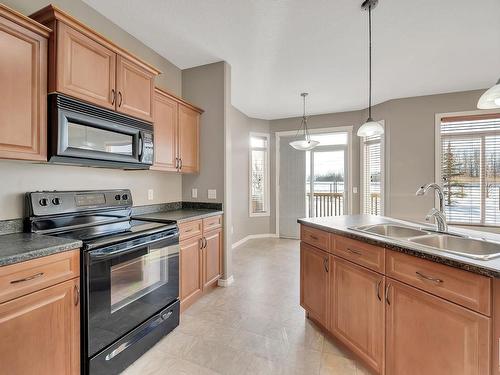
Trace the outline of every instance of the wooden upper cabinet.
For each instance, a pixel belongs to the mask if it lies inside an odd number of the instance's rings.
[[[169,171],[177,171],[177,144],[178,122],[178,103],[160,90],[155,90],[154,99],[154,162],[153,169]]]
[[[82,99],[88,102],[110,109],[115,109],[115,90],[116,53],[78,31],[62,23],[57,23],[57,75],[50,78],[55,80],[55,84],[51,82],[49,86],[52,90]]]
[[[329,269],[329,254],[303,242],[301,242],[300,247],[300,304],[308,313],[313,318],[325,327],[327,327],[328,319],[328,313]]]
[[[0,305],[0,356],[1,369],[0,374],[62,374],[75,375],[80,374],[80,309],[78,292],[79,277],[1,304]]]
[[[60,92],[96,105],[113,110],[151,122],[153,121],[153,104],[154,78],[160,71],[136,57],[68,14],[53,5],[49,5],[29,16],[52,29],[49,42],[49,92]]]
[[[199,170],[199,133],[200,113],[193,109],[181,103],[179,106],[178,118],[179,128],[179,149],[180,171],[184,173],[197,173]]]
[[[204,233],[205,241],[205,247],[203,250],[204,254],[203,259],[204,270],[203,274],[204,288],[214,284],[219,278],[222,272],[221,262],[222,258],[222,229],[217,229],[212,231]]]
[[[428,374],[451,375],[485,375],[490,374],[490,319],[472,311],[391,279],[387,279],[388,285],[388,291],[386,307],[386,348],[387,352],[386,365],[386,375],[413,375]]]
[[[151,122],[153,121],[153,108],[154,80],[155,74],[141,66],[126,58],[119,55],[117,58],[116,83],[116,108],[119,112]]]
[[[4,94],[0,102],[0,158],[46,161],[46,130],[47,92],[47,57],[48,39],[50,30],[28,18],[0,4],[0,84]]]
[[[384,276],[342,259],[330,255],[330,263],[333,274],[330,280],[330,329],[338,338],[359,356],[377,373],[382,374],[384,365],[384,338],[385,334],[384,313],[385,308],[383,296],[384,290]]]

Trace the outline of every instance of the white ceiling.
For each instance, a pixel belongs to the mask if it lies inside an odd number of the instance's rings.
[[[345,111],[365,108],[367,104],[367,13],[360,10],[361,0],[83,0],[88,4],[182,69],[223,60],[232,65],[232,104],[249,116],[268,119],[296,116],[301,114],[300,92],[309,91],[308,107],[311,114]],[[380,103],[389,99],[490,87],[500,78],[500,0],[381,0],[373,13],[373,65],[374,103]]]

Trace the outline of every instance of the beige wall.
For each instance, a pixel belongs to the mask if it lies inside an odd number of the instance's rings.
[[[225,112],[225,62],[219,62],[188,69],[182,71],[182,91],[185,99],[205,110],[201,117],[200,126],[200,169],[200,173],[195,175],[184,175],[182,179],[183,187],[183,200],[188,201],[215,202],[224,203],[224,153],[225,145],[224,134]],[[217,199],[208,201],[207,194],[207,189],[217,189]],[[191,188],[198,188],[198,198],[192,198]]]
[[[170,175],[163,172],[146,170],[140,171],[127,171],[85,167],[44,164],[37,164],[15,161],[0,161],[0,174],[1,178],[0,189],[0,220],[19,218],[23,217],[23,197],[25,192],[41,190],[81,190],[127,188],[131,189],[134,205],[142,205],[158,203],[180,201],[182,197],[181,190],[181,177],[177,175]],[[154,189],[154,201],[148,201],[147,195],[147,189]]]
[[[54,190],[128,188],[132,190],[134,204],[138,205],[176,201],[182,200],[182,177],[162,172],[144,171],[127,171],[68,166],[58,166],[50,164],[33,164],[16,161],[0,161],[0,174],[2,181],[0,187],[0,220],[23,217],[23,194],[28,191],[47,189]],[[179,95],[181,94],[181,70],[88,6],[80,0],[55,0],[51,2],[58,6],[113,41],[160,69],[164,73],[157,78],[157,85]],[[28,15],[50,3],[48,0],[3,0],[4,4],[20,12]],[[154,200],[147,201],[147,189],[154,189]]]
[[[390,100],[373,107],[373,118],[377,120],[384,120],[386,128],[386,153],[388,170],[386,172],[386,215],[403,219],[422,220],[434,203],[432,196],[416,197],[415,192],[418,187],[435,179],[435,114],[442,113],[468,111],[475,110],[477,101],[484,90],[451,93]],[[353,125],[353,186],[360,186],[359,139],[355,135],[360,125],[367,118],[367,110],[312,116],[309,121],[310,128]],[[271,132],[291,130],[297,129],[300,122],[300,118],[291,118],[270,121]],[[353,196],[353,213],[359,213],[359,194]],[[272,169],[272,181],[276,177]],[[273,216],[275,211],[273,203]]]
[[[231,106],[231,120],[229,125],[231,134],[232,152],[232,181],[231,185],[232,193],[232,210],[233,243],[237,242],[249,235],[270,233],[270,225],[271,217],[249,217],[249,136],[250,132],[254,132],[269,133],[269,121],[250,118],[235,108]]]

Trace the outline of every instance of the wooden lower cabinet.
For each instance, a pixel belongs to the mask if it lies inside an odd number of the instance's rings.
[[[221,265],[222,255],[222,232],[221,228],[216,230],[212,231],[205,234],[205,246],[203,250],[203,284],[204,288],[214,284],[220,278],[222,269]]]
[[[300,304],[312,318],[325,327],[327,327],[328,319],[329,267],[329,262],[328,253],[318,249],[301,241],[300,250]]]
[[[80,373],[80,330],[79,277],[0,304],[0,373],[13,375],[39,374],[37,375],[62,374],[76,375]]]
[[[484,375],[490,373],[490,319],[484,316],[452,303],[396,281],[388,279],[386,338],[387,361],[386,370],[386,375],[416,375],[425,374],[448,375]]]
[[[203,255],[201,247],[202,237],[200,236],[196,236],[180,242],[180,293],[181,307],[184,309],[193,303],[201,294],[203,290],[203,278],[202,273]]]
[[[377,373],[383,373],[384,363],[384,313],[385,309],[383,297],[384,287],[384,276],[340,258],[330,256],[331,271],[330,278],[330,321],[329,328],[334,334],[338,338],[360,357]]]

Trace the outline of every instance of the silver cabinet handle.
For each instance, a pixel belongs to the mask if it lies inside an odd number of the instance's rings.
[[[122,103],[122,98],[123,100],[122,95],[122,94],[119,90],[118,94],[119,100],[118,106],[121,107]]]
[[[315,235],[310,235],[310,237],[311,239],[316,241],[319,240],[318,237],[314,236]]]
[[[204,238],[203,236],[204,240],[204,244],[205,242],[204,248],[206,248],[208,244],[208,242],[205,236]]]
[[[380,288],[382,281],[383,280],[379,280],[376,285],[376,289],[377,297],[379,301],[383,301],[382,300],[380,293]]]
[[[328,263],[328,258],[324,258],[323,263],[325,271],[326,272],[328,273],[329,272]]]
[[[179,170],[182,170],[183,165],[182,158],[179,158]]]
[[[389,289],[391,285],[390,283],[386,285],[385,292],[385,296],[386,302],[390,307],[391,303],[389,299]]]
[[[34,275],[29,276],[25,278],[14,280],[10,281],[11,284],[14,284],[29,281],[35,279],[36,279],[43,276],[44,274],[44,272],[41,272]]]
[[[349,248],[347,248],[347,252],[348,252],[352,254],[358,255],[362,255],[362,253],[360,251]]]
[[[437,284],[443,283],[443,280],[438,278],[436,278],[429,276],[425,275],[418,271],[415,271],[416,275],[425,280],[427,280],[433,282]]]
[[[179,169],[179,158],[176,157],[175,160],[175,167],[178,171]]]
[[[116,94],[115,90],[113,88],[111,91],[112,99],[111,104],[113,105],[115,104]]]
[[[76,285],[74,286],[75,292],[75,303],[74,303],[76,307],[79,303],[80,297],[80,291],[78,286]]]

